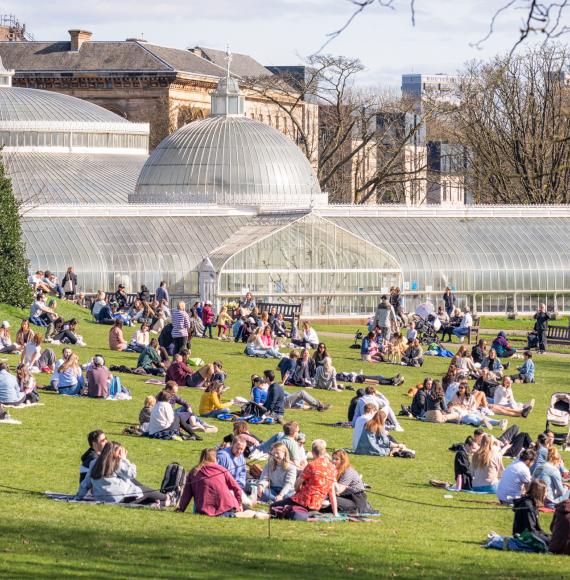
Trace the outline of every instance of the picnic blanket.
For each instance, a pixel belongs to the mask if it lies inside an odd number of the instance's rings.
[[[101,505],[101,504],[133,508],[149,508],[155,510],[165,510],[168,508],[156,507],[153,505],[144,505],[132,503],[114,503],[106,502],[87,497],[81,500],[76,500],[74,495],[55,492],[45,491],[44,496],[54,501],[69,503],[80,503]]]
[[[353,522],[372,522],[374,518],[380,517],[381,513],[375,514],[366,514],[354,515],[339,513],[336,517],[330,514],[314,512],[310,512],[307,522],[323,522],[327,523],[346,522],[348,521]]]

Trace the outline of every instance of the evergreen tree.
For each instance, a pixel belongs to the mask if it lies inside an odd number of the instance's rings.
[[[4,303],[18,307],[28,307],[32,300],[32,293],[27,281],[28,276],[29,264],[25,254],[25,245],[22,238],[19,210],[20,204],[13,195],[11,179],[6,176],[4,165],[0,156],[0,303]]]

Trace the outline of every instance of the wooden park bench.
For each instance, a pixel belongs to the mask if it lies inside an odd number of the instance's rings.
[[[546,338],[549,343],[559,344],[566,345],[570,345],[570,325],[566,327],[560,326],[553,326],[549,325],[547,329]]]
[[[476,344],[479,340],[480,324],[481,318],[478,316],[473,316],[473,324],[469,328],[467,336],[467,344],[471,344],[473,338]]]
[[[93,304],[95,300],[96,294],[86,294],[85,297],[86,302],[86,307],[91,310]],[[136,299],[139,293],[127,293],[127,307],[130,308]],[[113,303],[115,296],[115,291],[105,291],[105,297]],[[150,300],[153,301],[155,296],[152,292],[150,295]]]
[[[298,324],[301,312],[301,304],[287,304],[279,303],[257,302],[257,306],[260,313],[265,311],[270,312],[272,308],[276,309],[277,314],[283,314],[284,319],[291,324],[294,322]]]

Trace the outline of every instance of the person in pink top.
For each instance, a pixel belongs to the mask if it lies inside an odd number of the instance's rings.
[[[211,448],[202,450],[199,464],[188,474],[177,512],[184,512],[192,499],[194,499],[195,513],[214,517],[216,516],[233,517],[236,512],[242,511],[242,490],[226,468],[216,463],[216,449]]]
[[[215,318],[215,314],[212,308],[212,304],[210,301],[206,301],[202,310],[202,314],[201,316],[204,327],[203,338],[207,337],[206,336],[206,331],[210,332],[209,333],[209,338],[212,339],[212,330],[214,323]]]
[[[109,332],[109,348],[114,351],[123,351],[127,349],[128,344],[124,338],[123,331],[123,323],[121,319],[116,319],[112,327]]]

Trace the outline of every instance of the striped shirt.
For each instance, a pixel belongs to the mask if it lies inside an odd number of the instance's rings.
[[[356,493],[364,491],[365,487],[361,478],[357,471],[354,468],[350,467],[345,470],[345,472],[339,477],[338,483],[346,486],[348,492]]]
[[[172,338],[188,337],[188,331],[190,327],[190,318],[187,312],[180,310],[176,309],[171,312],[172,328]]]

